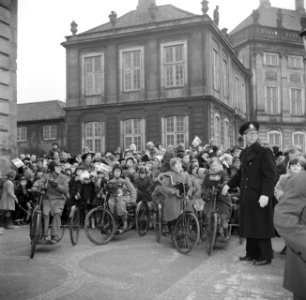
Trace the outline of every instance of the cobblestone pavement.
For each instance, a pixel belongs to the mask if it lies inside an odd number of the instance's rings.
[[[172,248],[170,241],[165,237],[160,244],[156,243],[154,233],[150,232],[144,237],[139,237],[134,230],[117,237],[108,244],[103,246],[95,246],[88,241],[82,230],[78,246],[71,246],[68,231],[59,244],[51,246],[38,246],[34,259],[29,259],[30,245],[27,226],[13,230],[5,230],[3,235],[0,235],[0,299],[7,300],[53,300],[57,299],[66,300],[74,299],[129,300],[174,300],[233,299],[292,299],[291,294],[282,288],[282,282],[284,263],[284,258],[279,253],[283,246],[282,239],[273,239],[273,247],[275,251],[275,258],[270,266],[254,266],[250,263],[237,261],[239,256],[244,254],[245,245],[240,245],[237,237],[233,236],[231,242],[226,249],[216,249],[210,257],[205,253],[205,244],[202,243],[188,255],[182,255]]]

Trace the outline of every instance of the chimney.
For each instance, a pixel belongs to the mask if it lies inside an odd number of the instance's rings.
[[[260,0],[260,7],[266,8],[270,8],[271,6],[270,0]]]
[[[156,0],[138,0],[138,4],[137,9],[139,11],[146,11],[151,7],[156,6]]]
[[[295,10],[300,13],[302,14],[305,13],[304,0],[295,0]]]

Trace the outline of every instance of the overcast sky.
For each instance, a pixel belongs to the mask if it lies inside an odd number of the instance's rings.
[[[65,49],[59,44],[65,40],[65,36],[70,35],[70,21],[75,20],[78,25],[78,33],[85,31],[109,21],[108,16],[113,9],[119,17],[131,10],[136,9],[139,0],[22,0],[18,3],[18,40],[17,99],[18,103],[58,100],[66,101],[66,70]],[[219,27],[233,29],[255,9],[259,6],[260,0],[209,0],[209,10],[208,14],[212,17],[215,6],[219,5],[220,18]],[[201,0],[156,0],[157,5],[171,4],[177,7],[196,14],[201,14]],[[272,6],[291,9],[295,7],[295,0],[270,0]]]

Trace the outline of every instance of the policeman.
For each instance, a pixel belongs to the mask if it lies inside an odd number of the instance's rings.
[[[241,236],[247,238],[246,247],[246,255],[239,258],[242,261],[253,261],[253,265],[264,265],[272,263],[273,253],[271,239],[275,233],[273,222],[273,211],[272,198],[277,176],[275,159],[272,152],[269,148],[261,146],[258,140],[258,134],[259,126],[258,122],[247,122],[240,127],[239,133],[245,137],[247,147],[240,154],[241,165],[239,170],[223,188],[222,192],[225,196],[229,189],[240,185],[241,190],[240,201],[240,218],[239,223]]]

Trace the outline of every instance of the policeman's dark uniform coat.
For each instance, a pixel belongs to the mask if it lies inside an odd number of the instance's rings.
[[[285,191],[275,209],[274,221],[276,229],[285,240],[287,247],[287,249],[284,278],[284,287],[292,292],[299,299],[306,299],[306,171],[302,171],[291,179],[286,186]]]
[[[274,237],[275,233],[273,221],[273,207],[271,199],[273,195],[276,181],[276,163],[272,151],[268,148],[261,146],[257,141],[242,151],[240,156],[241,164],[240,168],[238,171],[227,184],[231,188],[235,187],[240,185],[241,190],[240,201],[240,233],[242,237],[261,239],[268,239]],[[262,194],[270,198],[267,206],[263,208],[259,206],[259,199]]]

